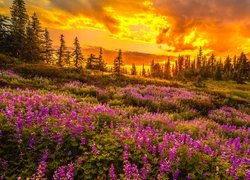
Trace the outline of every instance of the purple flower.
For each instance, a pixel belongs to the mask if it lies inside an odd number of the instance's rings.
[[[53,180],[59,180],[63,179],[72,180],[74,179],[74,169],[75,169],[73,164],[71,163],[65,166],[60,167],[55,171],[53,176]]]
[[[81,139],[81,145],[85,145],[86,143],[86,138],[85,137]]]
[[[115,173],[115,169],[113,164],[111,164],[111,166],[109,170],[109,176],[111,180],[116,180],[117,178]]]

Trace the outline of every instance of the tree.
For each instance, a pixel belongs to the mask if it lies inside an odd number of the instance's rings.
[[[166,79],[170,79],[171,77],[171,67],[170,58],[167,59],[169,60],[165,63],[164,74],[164,78]]]
[[[25,49],[25,44],[26,36],[25,31],[26,33],[26,26],[28,21],[28,17],[26,9],[24,0],[14,0],[11,9],[11,35],[12,39],[11,44],[12,54],[14,57],[23,58],[24,54],[23,53]]]
[[[87,60],[86,69],[93,69],[93,59],[96,57],[92,54],[90,54],[89,58]]]
[[[122,53],[122,52],[123,51],[119,50],[118,55],[115,59],[114,62],[114,73],[118,75],[122,74],[121,73],[121,69],[122,71],[121,67],[123,66]]]
[[[197,69],[200,70],[201,68],[201,66],[202,62],[200,61],[202,61],[203,53],[202,47],[200,47],[198,56],[197,57]]]
[[[209,70],[210,77],[211,76],[213,76],[215,69],[215,67],[216,59],[214,54],[213,53],[209,59],[208,64],[209,68],[208,66]]]
[[[224,74],[226,79],[230,79],[232,75],[232,68],[231,59],[228,55],[225,61],[224,68]]]
[[[70,67],[71,63],[71,52],[68,50],[66,50],[65,55],[65,64]]]
[[[236,75],[236,79],[237,83],[242,84],[246,78],[248,78],[249,73],[250,69],[250,66],[247,58],[245,54],[242,52],[238,60],[237,70]]]
[[[31,61],[38,61],[42,60],[42,30],[39,19],[38,18],[36,14],[37,13],[34,13],[31,18],[31,22],[30,20],[26,29],[26,44],[25,55],[25,59]]]
[[[0,48],[1,46],[0,51],[0,53],[5,53],[9,54],[9,52],[11,48],[9,46],[9,42],[11,42],[10,29],[10,24],[9,20],[11,20],[6,16],[0,15]]]
[[[64,67],[63,66],[65,62],[66,56],[66,47],[63,33],[60,37],[60,46],[58,50],[58,64],[60,67]]]
[[[221,65],[220,63],[217,63],[215,74],[215,80],[219,81],[222,80],[222,76]]]
[[[45,62],[47,63],[51,63],[53,58],[53,54],[52,41],[50,37],[49,30],[48,32],[47,27],[44,32],[44,45],[43,49],[44,47],[43,51],[44,57],[43,57]]]
[[[155,63],[154,59],[151,61],[150,72],[151,77],[154,77],[155,75],[154,69]]]
[[[72,55],[73,55],[74,65],[77,69],[78,68],[82,66],[84,58],[82,53],[79,41],[77,37],[76,36],[74,43],[74,49]]]
[[[131,73],[131,75],[137,75],[137,70],[135,64],[132,64]]]
[[[142,70],[142,76],[145,77],[146,77],[146,71],[143,63]]]
[[[99,59],[99,70],[101,71],[105,71],[106,69],[106,65],[103,59],[103,50],[104,49],[100,48]]]

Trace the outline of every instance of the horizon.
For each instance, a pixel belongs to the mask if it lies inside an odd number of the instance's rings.
[[[29,14],[36,12],[43,26],[48,28],[55,46],[59,44],[59,35],[64,33],[67,46],[72,46],[75,35],[78,37],[82,46],[102,47],[112,51],[120,49],[127,52],[136,52],[149,54],[170,56],[187,55],[196,56],[200,46],[203,47],[204,54],[209,54],[213,53],[218,56],[239,55],[242,51],[246,53],[250,53],[250,34],[248,30],[250,26],[250,14],[248,10],[250,6],[249,0],[238,2],[231,0],[225,0],[206,2],[194,2],[190,0],[184,2],[180,1],[158,0],[145,0],[132,3],[125,1],[91,1],[85,0],[70,2],[45,0],[37,2],[33,0],[26,1],[27,10]],[[2,0],[0,3],[0,13],[8,15],[12,0]],[[197,7],[198,12],[189,13]],[[64,19],[63,23],[59,19]]]

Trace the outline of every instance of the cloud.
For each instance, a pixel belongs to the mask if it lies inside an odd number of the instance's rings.
[[[78,16],[81,15],[86,16],[90,18],[93,18],[99,22],[100,22],[105,25],[105,26],[109,31],[113,33],[117,32],[117,29],[118,21],[114,18],[107,12],[105,11],[104,6],[107,2],[107,0],[98,0],[100,1],[94,0],[76,0],[72,1],[64,0],[50,0],[52,6],[57,8],[68,13],[72,15]]]
[[[47,26],[57,29],[82,29],[86,27],[107,31],[111,32],[110,38],[135,41],[140,41],[154,43],[158,46],[167,51],[178,52],[195,50],[200,46],[221,53],[243,47],[249,47],[250,31],[250,0],[208,0],[210,1],[201,0],[111,0],[26,0],[29,12],[36,11],[41,19],[42,23]],[[6,14],[6,10],[11,4],[12,0],[0,0],[0,12]]]
[[[199,39],[207,40],[200,43],[202,45],[208,48],[215,49],[219,52],[225,51],[228,49],[232,49],[240,45],[244,38],[250,37],[250,33],[246,26],[249,26],[250,20],[250,0],[212,0],[208,1],[192,0],[153,0],[154,6],[160,14],[168,17],[171,27],[166,29],[163,28],[160,32],[157,38],[157,43],[166,43],[171,46],[175,46],[175,51],[191,50],[200,44],[198,43],[193,43]],[[195,37],[192,42],[185,43],[185,37],[191,33],[195,30]]]
[[[115,14],[109,11],[109,9],[114,9],[115,13],[119,13],[118,15],[130,16],[135,13],[146,12],[151,9],[151,5],[150,0],[137,0],[136,2],[133,0],[71,0],[73,1],[65,0],[49,0],[52,6],[68,13],[72,15],[78,16],[81,15],[94,19],[98,22],[103,24],[111,33],[115,33],[119,31],[119,21],[117,18],[117,14]]]

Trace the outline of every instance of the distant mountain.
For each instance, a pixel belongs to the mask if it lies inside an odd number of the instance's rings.
[[[161,55],[147,54],[148,53],[132,52],[124,51],[123,54],[123,58],[124,64],[130,65],[134,63],[137,65],[143,65],[141,64],[149,65],[154,58],[155,62],[163,62],[167,60],[168,58],[168,56]],[[112,64],[114,60],[117,56],[118,52],[116,51],[111,50],[103,49],[103,58],[107,64]],[[96,47],[84,47],[83,50],[84,57],[86,58],[91,54],[95,54],[93,55],[99,56],[99,54],[100,48]],[[171,57],[169,58],[172,60],[175,58]]]

